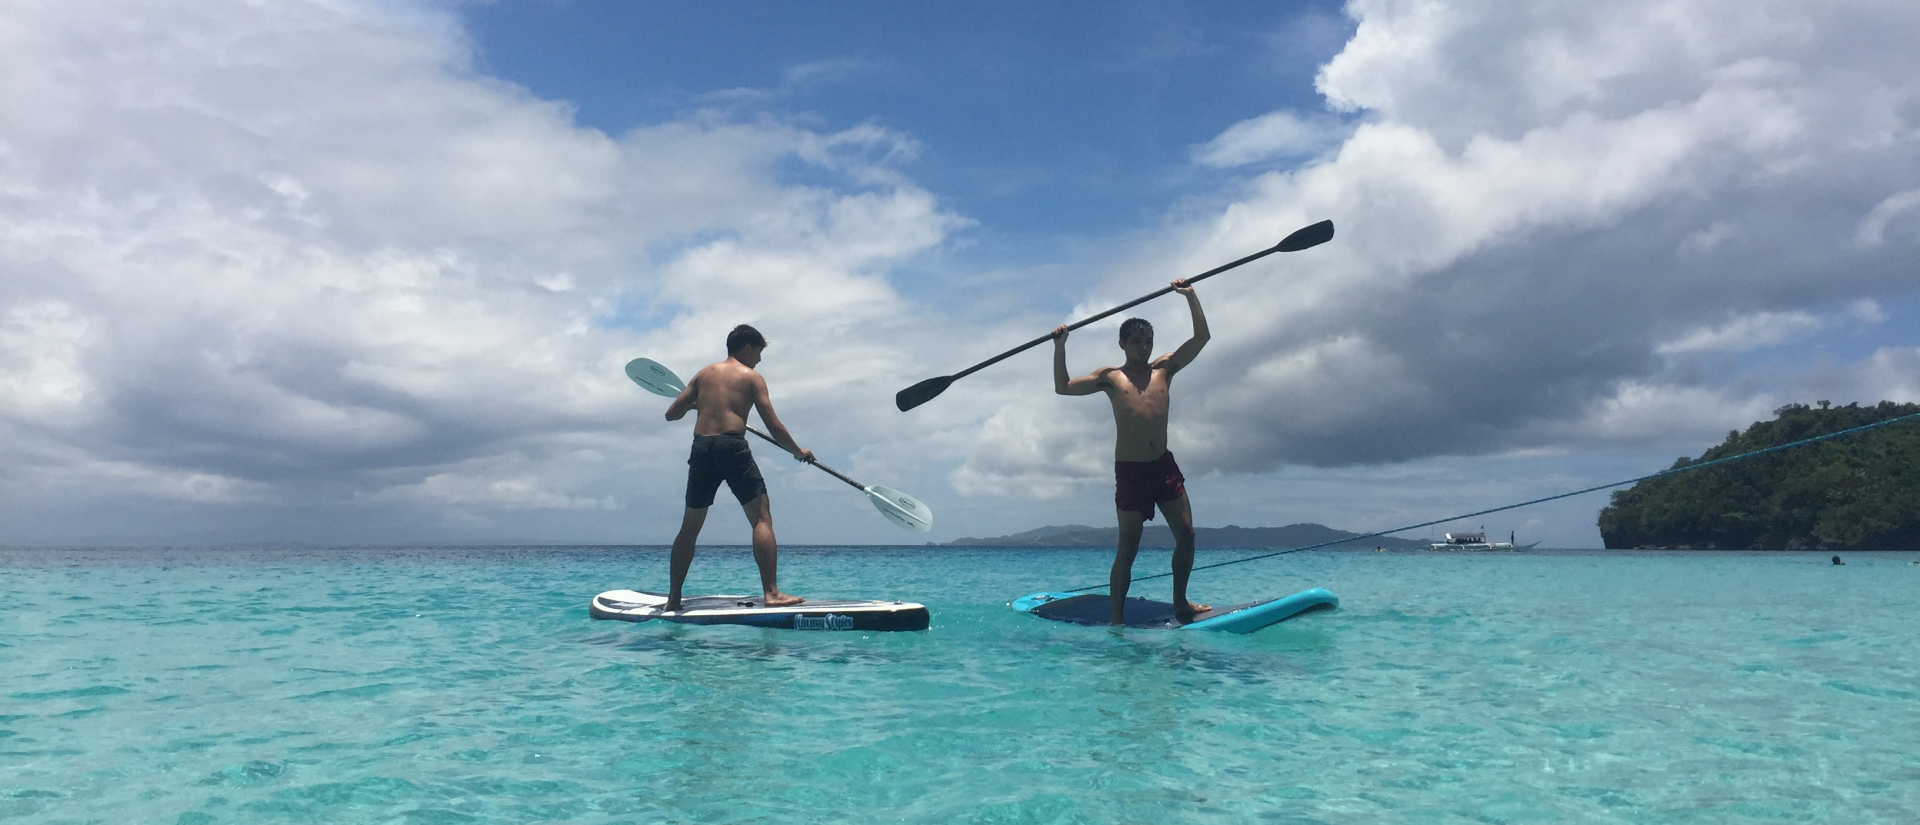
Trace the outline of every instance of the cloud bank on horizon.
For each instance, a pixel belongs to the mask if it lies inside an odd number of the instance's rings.
[[[1203,284],[1214,341],[1180,380],[1174,441],[1189,474],[1265,478],[1290,466],[1338,468],[1501,453],[1627,449],[1692,452],[1788,400],[1920,400],[1920,349],[1909,344],[1920,224],[1920,63],[1899,33],[1916,31],[1920,10],[1892,3],[1818,7],[1700,0],[1577,8],[1551,3],[1350,2],[1356,33],[1316,77],[1327,111],[1259,111],[1191,150],[1191,164],[1231,174],[1228,188],[1169,205],[1065,318],[1024,307],[1016,281],[993,281],[989,321],[953,308],[911,277],[973,282],[949,261],[975,221],[914,180],[929,139],[870,123],[833,127],[735,104],[611,134],[578,125],[569,107],[480,72],[460,19],[434,3],[12,3],[0,22],[0,542],[152,535],[363,541],[470,537],[665,540],[678,517],[685,430],[656,423],[659,401],[624,383],[619,365],[643,354],[688,373],[718,356],[726,329],[745,321],[766,331],[776,405],[805,445],[858,478],[914,491],[957,520],[948,538],[1045,524],[1046,501],[1104,499],[1111,426],[1101,405],[1050,395],[1044,356],[1006,363],[904,416],[891,408],[892,391],[1271,243],[1291,229],[1330,216],[1341,230],[1336,242]],[[897,540],[836,481],[762,452],[790,542]],[[1847,360],[1795,361],[1770,355],[1820,336],[1863,336],[1873,344]],[[1113,361],[1110,326],[1071,339],[1076,372]],[[1187,328],[1178,304],[1143,306],[1170,350]]]

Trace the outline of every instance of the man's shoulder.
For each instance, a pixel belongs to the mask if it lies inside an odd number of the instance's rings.
[[[758,378],[758,374],[755,370],[732,360],[713,363],[703,368],[695,375],[696,379],[704,377],[713,380],[726,382],[751,381]]]

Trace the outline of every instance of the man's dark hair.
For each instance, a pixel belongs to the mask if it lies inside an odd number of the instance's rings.
[[[1144,329],[1150,337],[1153,333],[1153,326],[1145,319],[1136,317],[1128,319],[1122,323],[1119,329],[1119,341],[1124,343],[1136,329]]]
[[[758,348],[766,348],[767,342],[760,332],[748,324],[742,324],[735,327],[729,334],[727,338],[727,351],[729,356],[736,354],[743,348],[750,346]]]

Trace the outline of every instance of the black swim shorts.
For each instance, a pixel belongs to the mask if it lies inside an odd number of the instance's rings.
[[[1156,504],[1174,501],[1184,495],[1184,477],[1176,463],[1172,452],[1168,450],[1152,461],[1140,462],[1115,460],[1116,488],[1115,502],[1117,510],[1138,512],[1148,521],[1153,520]]]
[[[722,481],[726,482],[734,495],[744,505],[767,491],[764,480],[750,451],[744,432],[705,436],[695,436],[688,462],[689,470],[685,499],[687,508],[703,509],[711,506]]]

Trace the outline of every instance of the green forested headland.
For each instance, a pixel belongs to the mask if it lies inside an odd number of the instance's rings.
[[[1606,548],[1784,550],[1807,549],[1920,549],[1920,424],[1917,420],[1693,471],[1648,480],[1612,494],[1611,504],[1600,512],[1598,524]],[[1729,432],[1727,440],[1694,460],[1679,458],[1674,468],[1753,451],[1919,412],[1920,405],[1885,402],[1867,408],[1855,404],[1831,408],[1823,401],[1818,408],[1795,404],[1776,410],[1777,420],[1756,423],[1744,432]]]

